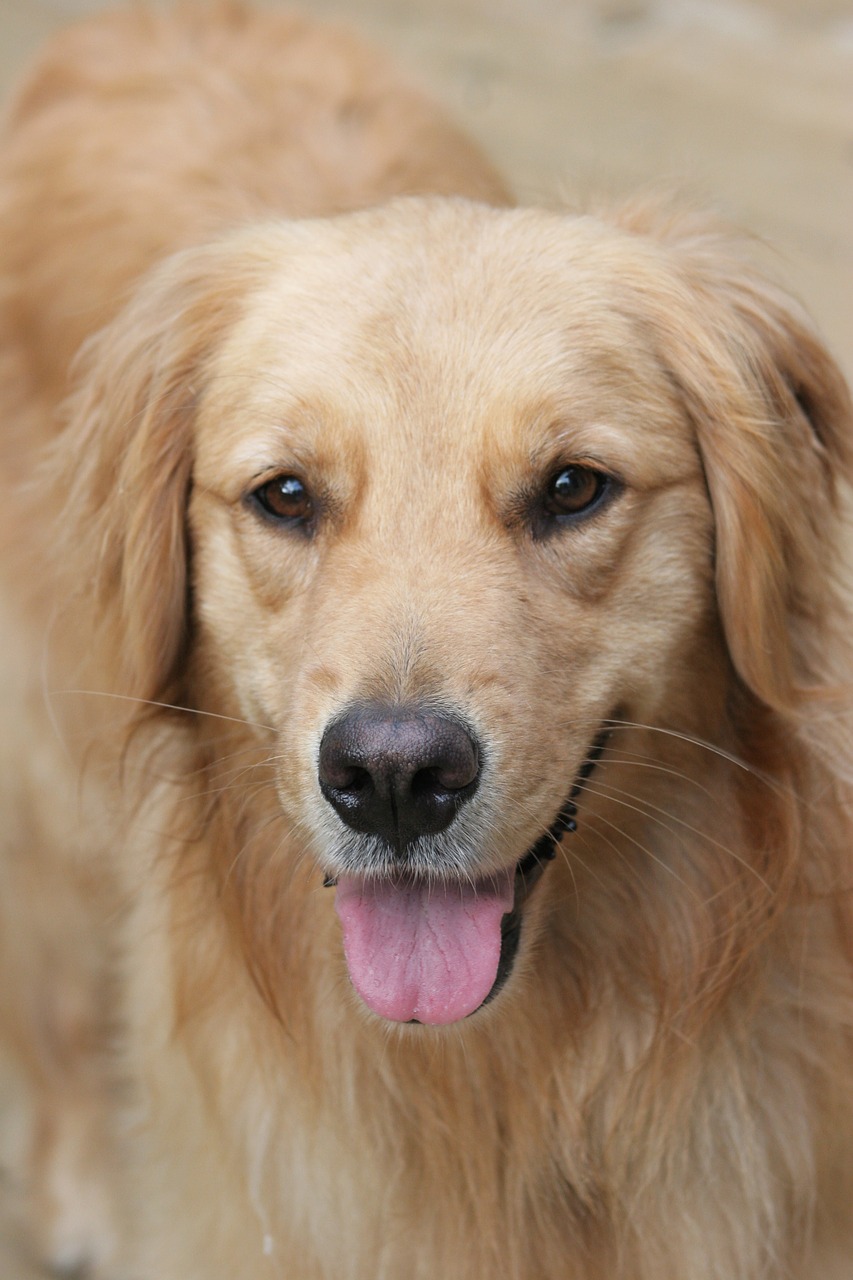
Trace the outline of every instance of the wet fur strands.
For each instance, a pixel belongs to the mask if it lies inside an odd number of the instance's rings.
[[[499,176],[443,115],[354,37],[273,12],[209,5],[98,17],[49,45],[10,103],[0,141],[0,346],[3,689],[0,1032],[25,1121],[11,1175],[47,1259],[135,1280],[846,1280],[853,1275],[850,616],[842,578],[843,498],[853,453],[850,399],[838,370],[794,302],[751,270],[740,245],[707,218],[648,200],[585,215],[514,208]]]

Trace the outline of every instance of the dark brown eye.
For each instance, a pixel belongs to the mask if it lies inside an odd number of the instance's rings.
[[[251,498],[267,518],[277,522],[294,525],[307,523],[313,516],[313,503],[306,487],[299,478],[293,475],[282,475],[269,480],[251,493]]]
[[[575,517],[590,511],[600,500],[610,485],[610,479],[607,475],[588,467],[577,465],[570,465],[558,472],[549,483],[545,498],[545,509],[549,514],[557,516]]]

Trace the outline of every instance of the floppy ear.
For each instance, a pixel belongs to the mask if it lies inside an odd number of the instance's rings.
[[[50,474],[67,488],[58,533],[77,572],[76,624],[94,605],[93,640],[99,682],[133,698],[173,701],[180,697],[182,666],[190,632],[188,558],[185,515],[193,461],[193,419],[211,353],[248,287],[252,264],[237,257],[228,242],[176,255],[143,282],[131,304],[92,341],[82,357],[78,390],[70,401],[68,421],[49,458]]]
[[[792,299],[762,279],[738,254],[736,246],[706,222],[687,216],[631,227],[651,233],[670,259],[670,287],[652,303],[661,357],[680,390],[695,429],[715,518],[715,575],[720,616],[734,666],[744,682],[766,705],[790,711],[832,679],[828,660],[843,616],[837,590],[842,540],[841,482],[853,477],[853,410],[843,376]]]

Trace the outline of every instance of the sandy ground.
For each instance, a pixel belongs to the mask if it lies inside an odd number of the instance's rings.
[[[395,51],[419,79],[449,105],[503,167],[523,200],[531,202],[577,201],[599,192],[615,195],[663,183],[716,206],[725,216],[754,233],[772,270],[804,299],[849,376],[853,377],[853,0],[516,0],[302,0],[303,10],[346,20]],[[84,0],[0,0],[0,88],[5,88],[42,38],[72,16],[101,7]],[[10,1230],[0,1233],[0,1280],[38,1280]]]

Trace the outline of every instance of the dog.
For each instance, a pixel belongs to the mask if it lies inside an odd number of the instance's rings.
[[[753,269],[741,242],[707,215],[649,198],[582,213],[519,207],[476,146],[356,37],[291,16],[230,5],[100,15],[54,39],[12,98],[0,140],[3,654],[2,1041],[25,1121],[18,1183],[51,1264],[140,1280],[833,1280],[853,1276],[850,621],[843,554],[845,488],[853,469],[853,414],[842,376],[797,305]]]

